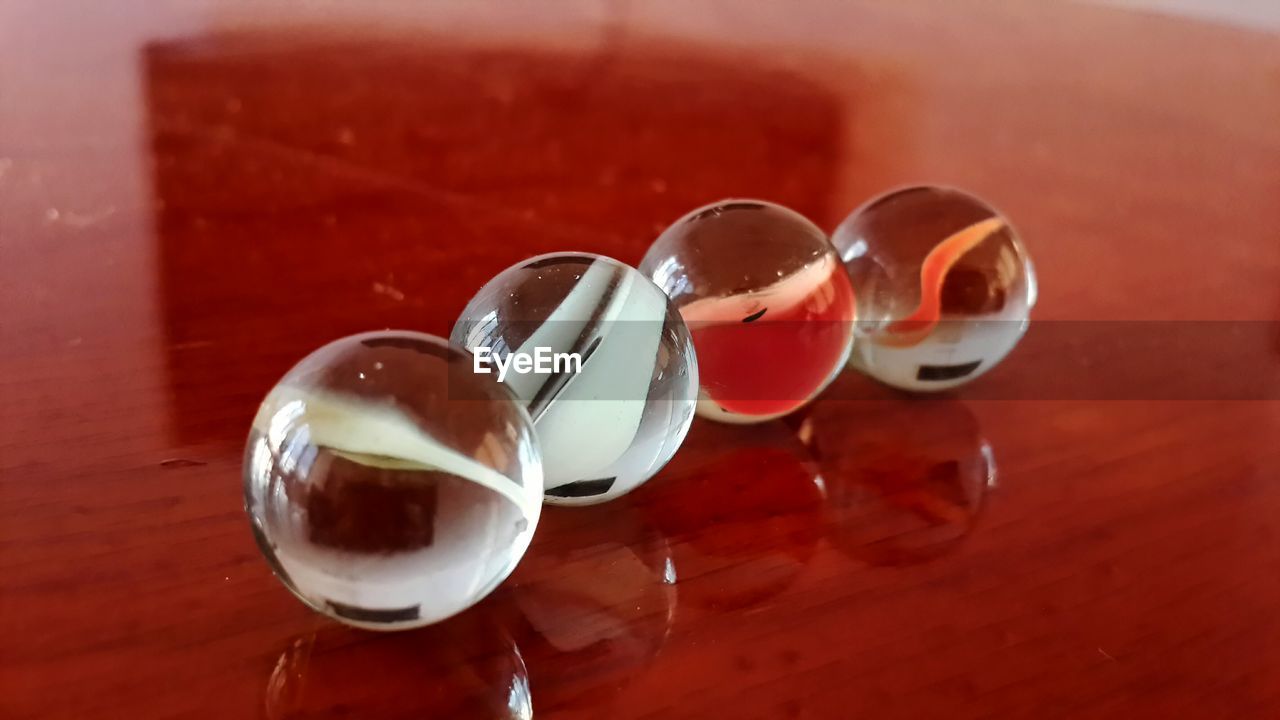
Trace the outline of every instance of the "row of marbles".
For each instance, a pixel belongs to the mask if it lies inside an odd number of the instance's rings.
[[[972,379],[999,362],[1020,338],[1035,298],[1035,277],[1025,251],[1006,220],[983,202],[959,191],[921,186],[889,193],[859,208],[830,237],[800,214],[768,202],[732,199],[695,210],[661,233],[636,269],[598,254],[556,253],[520,262],[491,279],[468,303],[447,341],[420,333],[388,331],[345,337],[312,353],[287,373],[262,403],[251,430],[243,472],[246,506],[256,538],[277,576],[305,603],[350,625],[380,629],[415,627],[450,617],[483,598],[508,576],[529,545],[543,503],[592,504],[619,497],[653,476],[676,454],[696,413],[721,422],[762,422],[794,412],[819,394],[847,364],[896,387],[914,390],[944,389]],[[578,365],[505,375],[478,372],[479,349],[499,363],[541,348],[578,358]]]

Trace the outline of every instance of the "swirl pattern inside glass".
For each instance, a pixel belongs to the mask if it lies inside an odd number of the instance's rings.
[[[510,368],[502,381],[524,402],[535,424],[544,461],[546,503],[576,505],[605,502],[632,490],[657,473],[679,448],[692,422],[700,370],[687,327],[667,297],[637,270],[608,257],[584,253],[554,253],[519,262],[491,279],[466,306],[451,334],[452,342],[499,361],[510,362],[517,356],[573,354],[578,363],[549,361],[540,369],[522,373]]]
[[[802,215],[779,205],[756,200],[727,200],[695,210],[666,229],[650,247],[639,267],[674,301],[692,334],[702,375],[698,414],[724,422],[751,423],[778,417],[800,408],[825,388],[845,364],[852,340],[855,299],[850,283],[825,233]]]
[[[960,190],[930,186],[917,186],[889,192],[854,211],[837,229],[832,238],[856,290],[859,312],[856,343],[850,364],[887,384],[913,391],[944,390],[970,381],[998,364],[1022,337],[1037,294],[1035,272],[1024,246],[1008,220],[985,202]]]
[[[255,417],[244,459],[245,506],[260,548],[283,583],[310,606],[348,624],[376,629],[394,629],[424,625],[449,617],[479,601],[508,576],[527,548],[540,512],[542,474],[540,457],[529,416],[505,388],[487,377],[470,373],[471,356],[441,339],[417,333],[390,331],[349,336],[318,349],[291,369],[269,393]]]

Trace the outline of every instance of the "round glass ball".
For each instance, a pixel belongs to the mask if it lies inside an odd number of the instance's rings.
[[[1025,248],[1007,219],[985,202],[960,190],[931,186],[917,186],[894,191],[874,199],[853,212],[838,228],[832,238],[856,290],[859,309],[858,336],[850,364],[886,384],[912,391],[944,390],[968,382],[998,364],[1024,335],[1037,293],[1034,269]]]
[[[349,625],[380,630],[422,626],[450,617],[481,600],[509,575],[529,545],[541,508],[542,468],[532,424],[521,404],[491,377],[470,373],[471,355],[439,338],[414,332],[384,331],[347,336],[316,350],[291,369],[266,396],[254,419],[245,454],[244,491],[246,509],[260,549],[282,582],[307,605]]]
[[[493,277],[469,302],[451,332],[451,340],[475,354],[476,368],[498,376],[525,404],[535,424],[544,463],[545,502],[579,506],[607,501],[634,489],[658,472],[679,448],[692,421],[700,373],[687,327],[666,296],[638,271],[614,259],[586,253],[554,253],[522,261]]]
[[[690,329],[699,360],[701,379],[698,413],[724,422],[751,423],[779,417],[798,409],[822,391],[842,369],[850,351],[856,298],[838,257],[824,232],[803,216],[780,205],[754,200],[726,200],[692,211],[665,230],[651,246],[638,267],[673,300]]]

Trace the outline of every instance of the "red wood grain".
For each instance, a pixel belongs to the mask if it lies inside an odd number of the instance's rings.
[[[1076,4],[786,3],[321,4],[132,1],[108,4],[7,3],[0,11],[0,717],[513,717],[530,706],[539,718],[1275,717],[1280,710],[1280,399],[1280,240],[1280,45],[1275,36]],[[494,272],[536,252],[586,249],[635,263],[656,232],[687,210],[723,196],[758,196],[792,206],[828,228],[872,194],[909,181],[963,186],[1002,208],[1025,238],[1042,280],[1038,321],[1075,321],[1091,355],[1069,350],[1072,324],[1034,325],[1028,343],[977,385],[942,400],[909,400],[847,375],[803,414],[753,429],[698,424],[672,465],[636,493],[597,509],[548,508],[529,554],[511,579],[479,607],[437,627],[387,637],[347,630],[309,613],[270,576],[241,515],[240,450],[256,402],[294,360],[330,338],[391,325],[445,334],[470,294]],[[1222,385],[1209,358],[1183,372],[1167,352],[1221,332],[1228,320],[1244,333]],[[1135,320],[1173,344],[1158,347],[1104,323]],[[1106,369],[1132,358],[1154,378],[1137,386]]]

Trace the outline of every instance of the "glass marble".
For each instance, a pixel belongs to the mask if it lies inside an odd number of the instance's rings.
[[[509,370],[503,381],[526,405],[535,425],[544,463],[545,502],[576,506],[604,502],[631,491],[658,472],[679,448],[692,421],[700,371],[687,328],[666,296],[637,270],[613,259],[586,253],[555,253],[532,258],[506,269],[486,284],[466,306],[451,333],[452,341],[479,354],[486,347],[498,361],[511,362],[515,355],[532,356],[539,347],[551,353],[577,354],[580,365],[565,364],[549,372]]]
[[[295,365],[266,396],[253,421],[244,462],[244,502],[258,545],[282,582],[306,604],[346,624],[372,629],[399,629],[429,624],[456,614],[479,601],[508,576],[526,550],[540,514],[542,467],[532,423],[520,402],[490,377],[471,373],[471,355],[439,338],[403,330],[352,335],[324,346]]]
[[[832,238],[856,290],[859,314],[851,365],[886,384],[911,391],[945,390],[967,382],[990,370],[1008,354],[1024,334],[1037,293],[1035,273],[1028,254],[1008,220],[985,202],[959,190],[929,186],[917,186],[889,192],[857,209],[838,228]]]
[[[801,407],[823,390],[843,367],[850,351],[856,295],[825,233],[800,214],[776,204],[752,200],[726,200],[695,210],[677,221],[655,240],[639,266],[673,301],[691,330],[699,361],[701,380],[698,414],[724,422],[749,423],[777,418]]]

